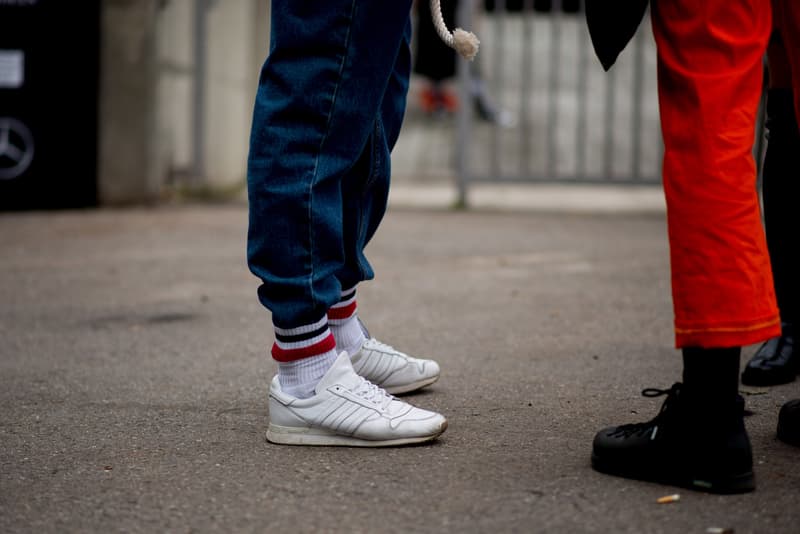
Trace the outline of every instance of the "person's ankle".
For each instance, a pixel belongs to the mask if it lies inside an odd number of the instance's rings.
[[[697,409],[703,409],[714,410],[735,408],[738,402],[739,370],[741,347],[715,348],[686,347],[682,349],[684,366],[682,394],[685,402],[690,404]]]
[[[336,342],[337,347],[339,351],[345,351],[351,356],[358,352],[366,339],[364,332],[358,319],[357,310],[356,292],[355,287],[341,292],[340,302],[330,308],[327,315],[329,326]]]
[[[319,382],[338,357],[335,349],[321,354],[289,362],[279,362],[278,378],[283,392],[294,397],[302,399],[314,396],[316,387]]]
[[[288,328],[284,328],[274,325],[275,340],[271,351],[273,359],[278,362],[278,377],[282,390],[288,394],[300,398],[305,398],[313,396],[316,385],[337,358],[335,339],[329,327],[327,318],[324,317],[315,322]]]

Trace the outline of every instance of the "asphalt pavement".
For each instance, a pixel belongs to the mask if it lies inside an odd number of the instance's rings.
[[[800,451],[775,440],[777,409],[787,399],[800,397],[800,385],[743,390],[752,415],[746,420],[754,447],[758,490],[748,495],[717,496],[605,476],[590,470],[591,438],[600,427],[651,418],[661,402],[639,396],[644,387],[669,387],[680,375],[680,354],[674,349],[665,220],[662,210],[453,210],[394,206],[367,252],[378,276],[358,289],[360,314],[376,337],[408,353],[437,359],[444,370],[440,381],[408,401],[446,414],[451,425],[439,440],[429,445],[388,449],[285,447],[266,443],[266,386],[276,367],[267,354],[272,338],[269,315],[256,301],[257,282],[245,264],[246,206],[237,203],[220,205],[179,205],[119,210],[0,214],[0,532],[615,532],[706,532],[710,528],[730,528],[736,533],[797,533],[800,523]],[[678,502],[657,504],[658,497],[678,493]]]

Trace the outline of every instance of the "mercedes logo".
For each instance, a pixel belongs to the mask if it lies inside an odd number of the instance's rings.
[[[29,128],[17,119],[6,117],[0,117],[0,180],[8,180],[16,178],[26,171],[32,162],[34,153],[34,143],[33,136]]]

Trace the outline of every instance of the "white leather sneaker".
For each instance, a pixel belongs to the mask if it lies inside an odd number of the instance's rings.
[[[382,389],[355,373],[347,352],[342,352],[315,389],[315,395],[304,400],[282,393],[277,375],[272,379],[269,395],[269,411],[270,421],[266,435],[268,441],[280,444],[303,445],[375,447],[400,445],[423,442],[434,439],[443,433],[447,427],[447,420],[441,414],[417,408],[388,394]]]
[[[413,391],[431,384],[438,380],[440,373],[440,368],[436,361],[411,357],[373,338],[367,338],[359,351],[352,358],[352,364],[356,373],[384,389],[391,394],[399,394]]]

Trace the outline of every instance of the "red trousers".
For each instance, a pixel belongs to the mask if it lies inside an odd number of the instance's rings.
[[[671,262],[676,347],[727,347],[753,344],[780,334],[780,323],[756,187],[756,167],[752,153],[757,111],[763,80],[763,61],[772,27],[769,0],[657,0],[652,3],[652,19],[658,54],[658,84],[660,111],[665,150],[663,168]]]

